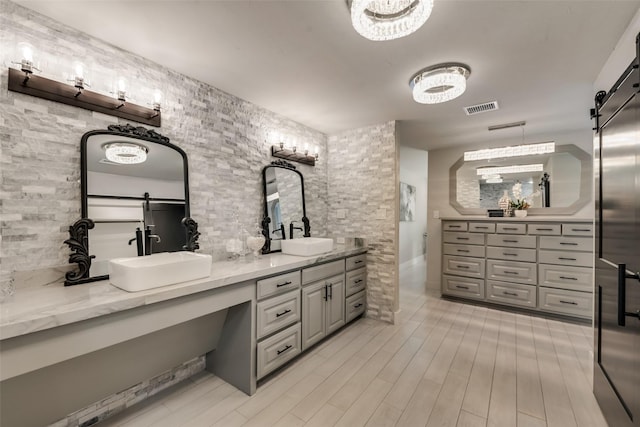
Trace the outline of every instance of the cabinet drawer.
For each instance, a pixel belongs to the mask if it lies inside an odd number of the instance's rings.
[[[532,263],[509,261],[487,260],[487,278],[489,279],[526,284],[537,284],[536,264]]]
[[[366,291],[362,291],[358,293],[351,296],[346,299],[346,321],[347,323],[351,321],[360,315],[365,312],[366,296]]]
[[[512,247],[517,248],[536,248],[536,236],[508,236],[496,234],[489,234],[487,237],[487,245],[492,246]]]
[[[281,332],[257,344],[257,379],[261,378],[290,360],[301,352],[301,329],[300,322]]]
[[[443,232],[443,241],[446,243],[456,243],[476,245],[484,245],[485,241],[485,235],[476,233],[475,234],[469,233]]]
[[[561,224],[528,224],[527,228],[528,230],[528,234],[533,235],[561,235]]]
[[[536,307],[536,286],[531,285],[515,284],[491,281],[487,281],[487,300],[492,302],[534,308]]]
[[[476,299],[484,299],[485,292],[484,279],[474,279],[468,278],[443,275],[442,293],[444,294]]]
[[[552,251],[554,250],[539,250],[539,263],[572,266],[579,266],[588,267],[592,266],[593,260],[593,254],[586,252]]]
[[[487,249],[487,258],[505,260],[519,261],[532,262],[536,262],[536,250],[534,249],[504,248],[506,247],[496,247],[488,246]]]
[[[299,321],[300,317],[300,293],[297,289],[286,294],[269,299],[258,303],[256,316],[257,318],[257,337],[261,338],[270,334],[286,326]]]
[[[592,311],[592,294],[590,293],[541,287],[539,289],[539,309],[546,311],[575,316],[590,318]]]
[[[460,275],[468,277],[483,278],[485,271],[485,259],[458,257],[445,255],[443,258],[443,273],[456,275]]]
[[[468,223],[466,222],[460,222],[458,221],[454,222],[450,222],[446,221],[444,222],[443,223],[443,228],[442,226],[443,231],[467,231],[468,229]]]
[[[347,271],[362,267],[366,265],[366,254],[363,254],[359,255],[346,258],[346,269]]]
[[[346,296],[349,296],[365,289],[366,285],[366,268],[363,267],[357,270],[350,271],[346,273],[346,284],[345,288]]]
[[[443,253],[446,255],[453,255],[474,257],[485,258],[485,247],[483,246],[464,245],[458,244],[443,244]]]
[[[549,287],[580,291],[591,292],[593,284],[592,283],[593,277],[591,268],[579,267],[570,267],[564,266],[560,267],[555,265],[539,264],[539,285]]]
[[[593,248],[593,239],[588,237],[558,237],[544,236],[540,238],[540,249],[554,249],[570,251],[581,251],[592,252]]]
[[[593,236],[593,224],[562,224],[562,234],[569,236]]]
[[[526,224],[520,223],[510,224],[512,223],[497,223],[497,233],[504,234],[526,234]]]
[[[277,276],[264,279],[257,281],[257,299],[260,300],[270,296],[280,294],[291,290],[296,289],[300,286],[300,271],[296,271],[294,272],[288,273]]]
[[[473,232],[495,233],[496,226],[495,223],[485,223],[479,222],[481,223],[469,223],[469,226],[468,231]]]
[[[306,284],[320,280],[332,276],[339,274],[344,272],[345,266],[345,262],[346,261],[342,260],[332,262],[308,268],[302,269],[302,283]]]

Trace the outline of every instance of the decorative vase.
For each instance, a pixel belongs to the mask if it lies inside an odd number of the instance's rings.
[[[514,210],[515,217],[522,218],[523,218],[527,216],[527,210]]]
[[[266,240],[264,236],[260,227],[256,225],[254,234],[247,236],[246,240],[248,248],[253,252],[254,258],[260,257],[260,251],[264,245]]]

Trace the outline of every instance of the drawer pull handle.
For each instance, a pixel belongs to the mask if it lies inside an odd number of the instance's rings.
[[[469,287],[468,286],[456,285],[456,288],[460,289],[469,290]]]
[[[481,229],[487,229],[490,227],[486,226],[477,226],[474,228]]]
[[[535,228],[535,230],[540,231],[553,231],[553,229],[551,228]]]
[[[571,242],[560,242],[561,245],[566,245],[577,246],[578,244],[579,243]]]
[[[504,271],[504,274],[519,275],[519,272],[511,271]]]
[[[590,229],[578,228],[572,228],[571,230],[575,232],[588,232],[592,231]]]
[[[362,306],[364,304],[360,303],[357,303],[359,304],[354,305],[354,308],[358,308]]]
[[[462,226],[460,225],[450,225],[447,227],[452,228],[459,228]]]
[[[358,264],[363,262],[363,260],[358,260],[354,261],[354,264]]]
[[[513,292],[503,291],[503,293],[504,295],[518,297],[518,294]]]
[[[284,349],[280,350],[277,351],[277,355],[280,355],[293,347],[292,345],[287,345]]]
[[[286,309],[286,310],[280,313],[276,313],[276,316],[277,318],[282,316],[286,314],[291,312],[291,309]]]
[[[519,228],[513,227],[505,227],[502,229],[507,230],[511,230],[509,231],[513,230],[514,231],[518,229]]]
[[[518,254],[516,253],[503,253],[504,256],[518,256]]]
[[[283,283],[281,283],[276,285],[276,287],[280,287],[292,284],[292,282],[291,281],[287,281]]]
[[[467,237],[456,237],[457,240],[464,240],[466,241],[470,239]]]
[[[512,240],[514,239],[509,240],[505,239],[502,241],[505,243],[518,243],[518,240]]]
[[[576,258],[562,257],[558,257],[559,260],[578,261],[577,260]]]
[[[464,265],[458,265],[455,267],[462,269],[468,269],[471,267]]]
[[[578,279],[574,277],[564,276],[559,276],[560,279],[569,280],[574,280],[574,281],[578,280]]]
[[[574,305],[579,305],[575,302],[571,301],[559,300],[559,302],[563,304]]]
[[[363,280],[364,279],[359,279],[353,282],[356,284],[361,283]]]
[[[464,249],[457,249],[457,252],[468,253],[471,251]]]

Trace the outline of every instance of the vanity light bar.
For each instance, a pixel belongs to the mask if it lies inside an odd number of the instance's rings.
[[[523,145],[470,151],[464,153],[464,161],[487,160],[485,159],[504,158],[531,155],[552,153],[555,152],[555,142],[545,142],[542,143]]]
[[[478,175],[498,175],[515,173],[536,172],[543,172],[544,164],[528,164],[526,165],[515,165],[500,167],[490,167],[480,168],[476,169]]]

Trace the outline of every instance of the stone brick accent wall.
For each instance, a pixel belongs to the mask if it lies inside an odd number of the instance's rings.
[[[347,131],[337,135],[330,135],[328,145],[328,184],[330,189],[327,226],[328,234],[333,237],[361,237],[367,239],[369,251],[367,258],[367,316],[390,322],[394,320],[394,303],[396,298],[398,261],[397,255],[398,223],[397,213],[399,200],[398,168],[396,154],[395,121],[383,124]]]
[[[130,94],[137,104],[151,103],[154,89],[163,90],[162,128],[154,129],[185,150],[189,158],[191,214],[201,227],[200,252],[212,254],[215,259],[225,259],[225,241],[237,233],[231,225],[233,211],[238,210],[241,224],[251,232],[263,215],[262,167],[271,162],[269,133],[275,131],[292,136],[298,141],[319,147],[319,159],[315,167],[295,164],[305,177],[306,207],[313,237],[326,235],[327,203],[326,135],[198,81],[175,72],[143,58],[93,38],[6,0],[0,0],[0,193],[1,232],[0,278],[15,270],[24,271],[67,264],[69,252],[63,242],[68,236],[67,227],[80,218],[80,138],[86,131],[105,128],[112,123],[127,124],[125,120],[8,91],[8,69],[12,61],[20,60],[13,48],[21,41],[33,43],[41,59],[42,76],[62,81],[65,70],[70,70],[73,60],[79,57],[91,68],[92,90],[108,93],[108,81],[120,74],[129,79]]]

